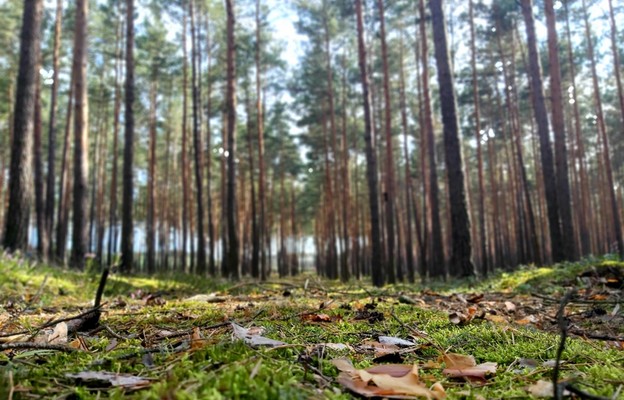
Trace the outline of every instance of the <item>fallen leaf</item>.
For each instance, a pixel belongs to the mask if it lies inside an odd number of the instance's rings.
[[[496,373],[497,363],[492,362],[488,362],[477,365],[474,357],[452,353],[448,353],[444,355],[444,360],[446,367],[443,371],[444,374],[450,377],[463,377],[472,380],[484,381],[487,375]]]
[[[484,298],[484,294],[482,293],[478,294],[474,294],[467,298],[467,301],[471,303],[476,303],[474,304],[481,302]]]
[[[69,347],[85,351],[89,350],[87,345],[85,341],[82,337],[78,337],[71,342],[69,343]]]
[[[375,356],[378,357],[394,353],[399,351],[401,349],[397,346],[392,344],[383,344],[379,342],[370,340],[365,340],[360,347],[363,351],[373,351]]]
[[[365,369],[356,369],[348,359],[333,359],[332,362],[341,372],[338,378],[338,382],[350,390],[360,395],[367,397],[404,398],[407,396],[413,396],[431,399],[444,399],[446,396],[444,389],[439,383],[435,383],[430,389],[419,378],[417,365],[391,364],[380,365]]]
[[[534,324],[538,322],[538,318],[533,315],[529,315],[519,320],[516,320],[515,323],[522,325]]]
[[[193,329],[193,333],[191,337],[191,350],[197,350],[201,349],[205,346],[206,340],[201,337],[201,332],[199,327],[194,327]]]
[[[454,312],[449,314],[449,320],[452,324],[457,325],[463,325],[469,322],[469,317],[459,312]]]
[[[287,343],[260,336],[262,335],[251,333],[251,329],[247,329],[241,326],[234,323],[231,323],[233,330],[234,336],[238,339],[243,340],[247,344],[253,347],[264,346],[271,347],[275,347],[284,345]]]
[[[166,304],[166,300],[159,295],[157,294],[149,294],[145,299],[145,304],[148,306],[162,306]]]
[[[317,345],[317,346],[329,348],[329,349],[341,351],[342,350],[351,350],[352,352],[353,348],[350,346],[345,344],[339,343],[321,343]]]
[[[507,311],[510,312],[514,312],[516,311],[516,307],[515,304],[509,301],[505,301],[505,304],[504,302]]]
[[[536,397],[545,397],[552,398],[554,393],[554,387],[552,381],[538,380],[537,382],[527,387],[527,391],[532,395]],[[562,394],[565,398],[570,395],[569,391],[565,390]]]
[[[334,319],[327,314],[323,313],[310,313],[308,314],[303,314],[302,317],[303,320],[309,322],[332,322]]]
[[[397,346],[402,346],[407,347],[416,345],[416,343],[415,342],[395,337],[387,336],[379,336],[378,340],[382,344],[389,344]]]
[[[497,323],[507,323],[507,321],[505,317],[498,315],[490,314],[486,314],[485,317],[486,320],[491,321]]]
[[[127,389],[137,389],[145,387],[151,384],[149,380],[137,376],[126,374],[118,374],[105,371],[84,371],[76,374],[64,374],[68,378],[75,379],[78,384],[82,384],[93,387],[109,386],[114,387],[121,387]]]
[[[56,324],[52,333],[48,335],[47,342],[50,344],[63,344],[67,343],[68,339],[68,328],[66,322],[61,322]]]

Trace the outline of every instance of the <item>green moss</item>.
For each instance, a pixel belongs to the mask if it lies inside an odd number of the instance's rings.
[[[552,369],[540,363],[555,357],[559,336],[532,328],[495,324],[485,320],[475,320],[464,327],[450,324],[447,314],[397,302],[398,292],[419,293],[424,287],[417,285],[399,285],[382,289],[369,288],[358,282],[343,285],[307,275],[291,280],[259,285],[249,281],[234,286],[221,281],[204,280],[186,276],[122,277],[113,275],[107,287],[106,302],[119,297],[127,303],[126,307],[107,309],[101,321],[119,334],[135,337],[128,340],[115,338],[105,330],[85,339],[90,352],[64,353],[36,350],[12,354],[0,353],[0,398],[6,397],[10,379],[21,388],[15,398],[35,396],[66,397],[82,399],[109,398],[162,399],[298,399],[321,398],[341,400],[355,398],[332,381],[339,373],[331,363],[331,358],[347,356],[359,369],[375,364],[373,354],[360,351],[318,349],[313,345],[321,343],[344,343],[356,348],[365,340],[375,340],[380,334],[408,338],[416,330],[425,333],[429,339],[415,338],[422,347],[403,355],[405,363],[437,361],[442,351],[473,355],[478,362],[498,362],[498,373],[484,386],[446,380],[439,369],[425,372],[441,380],[451,398],[528,398],[526,387],[539,379],[550,380]],[[0,260],[0,305],[12,301],[20,310],[30,306],[34,315],[23,315],[11,329],[32,328],[49,318],[35,312],[41,307],[53,307],[73,313],[77,306],[90,304],[99,278],[96,273],[84,273],[32,264],[17,260]],[[500,272],[484,281],[432,282],[427,287],[440,293],[496,291],[522,293],[536,291],[548,294],[563,293],[563,285],[574,281],[580,272],[592,267],[623,266],[613,260],[597,259],[546,267],[526,266],[514,272]],[[624,381],[624,359],[619,350],[611,349],[607,343],[570,338],[563,355],[562,378],[577,379],[577,385],[588,392],[610,397]],[[76,385],[65,374],[86,370],[98,370],[134,374],[154,381],[147,389],[128,391],[118,388],[99,391]],[[205,328],[228,320],[265,327],[264,336],[287,342],[289,346],[277,349],[254,349],[234,339],[228,327],[213,329]],[[176,352],[174,348],[188,344],[189,335],[162,340],[161,333],[189,331],[198,326],[206,342],[201,349]],[[232,296],[223,304],[183,300],[195,294],[214,292]],[[144,292],[162,292],[167,304],[147,306],[144,300],[131,298],[139,289]],[[355,320],[357,311],[374,302],[373,311],[383,313],[383,319]],[[534,370],[523,370],[516,365],[522,357],[539,361]],[[303,316],[311,313],[325,313],[333,322],[311,322]],[[143,362],[144,347],[160,347],[163,351],[151,354],[151,362]],[[330,383],[319,383],[313,371],[321,371]],[[32,305],[27,299],[39,292],[40,296]],[[290,296],[283,296],[286,286]]]

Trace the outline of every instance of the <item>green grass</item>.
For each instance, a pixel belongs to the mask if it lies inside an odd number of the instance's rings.
[[[404,363],[422,363],[437,360],[443,350],[473,355],[478,362],[498,362],[498,373],[483,386],[444,378],[439,369],[422,372],[440,379],[450,398],[530,398],[525,388],[539,379],[551,380],[552,369],[540,363],[555,358],[559,336],[528,327],[498,324],[478,319],[465,326],[451,325],[446,313],[399,303],[398,292],[418,293],[423,286],[399,285],[378,290],[358,282],[342,285],[308,276],[261,285],[234,285],[221,281],[201,280],[185,276],[125,277],[114,275],[107,286],[105,301],[112,307],[116,299],[123,299],[127,304],[120,308],[107,308],[100,321],[119,334],[134,337],[129,340],[116,339],[106,331],[84,337],[89,352],[63,353],[38,350],[0,354],[0,398],[6,398],[12,380],[15,398],[43,397],[47,398],[226,399],[350,399],[355,397],[334,382],[337,372],[331,363],[331,358],[345,356],[361,368],[375,364],[373,355],[356,350],[357,346],[380,335],[409,338],[414,329],[427,333],[430,343],[420,340],[418,350],[404,354]],[[96,273],[79,273],[5,258],[0,261],[0,317],[12,312],[20,315],[7,330],[39,325],[51,317],[48,308],[75,313],[77,306],[89,306],[99,278]],[[613,396],[619,385],[624,385],[624,353],[604,342],[570,338],[567,343],[561,377],[575,380],[581,389],[603,396]],[[428,288],[441,292],[500,292],[519,293],[538,292],[554,296],[563,292],[562,286],[574,281],[579,272],[605,260],[588,260],[577,264],[564,264],[549,268],[524,267],[516,272],[502,272],[486,280],[429,284]],[[64,375],[85,370],[98,370],[133,374],[154,380],[148,388],[131,392],[120,389],[94,389],[76,385]],[[211,329],[206,327],[229,320],[265,327],[264,336],[290,344],[277,349],[254,349],[233,338],[228,326]],[[188,345],[189,335],[168,339],[158,339],[163,332],[179,332],[199,327],[204,340],[199,348],[180,351],[178,347]],[[145,292],[162,292],[167,304],[160,306],[146,306],[143,300],[130,298],[139,289]],[[385,318],[379,321],[354,320],[356,310],[372,302]],[[214,291],[228,298],[224,304],[183,300],[195,294]],[[332,323],[305,322],[300,315],[311,312],[324,312],[335,319]],[[356,351],[320,349],[315,345],[320,343],[341,343],[353,346]],[[531,371],[517,368],[518,359],[537,359],[541,365]],[[148,360],[142,350],[156,347],[162,348]],[[322,372],[327,379],[318,379],[313,370]],[[289,287],[289,296],[284,296],[284,287]],[[332,301],[323,311],[318,308]],[[115,340],[118,345],[107,350]]]

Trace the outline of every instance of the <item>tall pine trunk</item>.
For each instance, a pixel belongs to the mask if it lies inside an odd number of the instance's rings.
[[[430,5],[432,20],[436,62],[442,112],[442,120],[444,127],[444,144],[451,213],[452,245],[451,265],[453,274],[463,277],[475,275],[472,257],[470,222],[467,208],[466,193],[457,114],[457,108],[453,78],[449,57],[444,16],[442,5],[442,0],[431,0]]]
[[[225,256],[227,259],[227,273],[231,279],[239,279],[239,242],[236,215],[236,151],[236,59],[235,22],[235,8],[234,0],[226,0],[227,26],[227,85],[226,100],[228,152],[227,167],[227,215],[228,237],[228,252]]]
[[[552,124],[555,141],[555,156],[557,187],[557,198],[561,221],[563,248],[564,254],[568,260],[574,260],[578,258],[574,232],[567,157],[565,125],[563,109],[560,62],[558,53],[559,49],[555,14],[553,0],[545,0],[544,4],[546,17],[548,36],[550,83],[550,93],[552,112]]]
[[[386,232],[386,267],[388,282],[392,284],[396,282],[397,274],[402,278],[402,273],[398,274],[397,251],[395,243],[395,193],[395,180],[394,161],[392,137],[392,107],[390,97],[390,84],[388,60],[388,53],[386,41],[385,22],[384,0],[377,0],[379,11],[380,27],[381,52],[383,71],[384,113],[385,146],[386,190],[383,197],[385,202]]]
[[[134,132],[134,112],[133,114],[134,94],[134,0],[126,0],[127,11],[126,34],[126,70],[125,93],[125,123],[124,146],[123,179],[122,211],[121,264],[121,271],[125,273],[131,273],[133,266],[133,186]]]
[[[2,245],[10,251],[21,250],[26,251],[28,244],[28,232],[31,207],[33,203],[32,161],[34,126],[34,115],[37,67],[41,38],[40,28],[42,19],[43,0],[25,0],[20,41],[20,57],[14,113],[13,134],[9,175],[9,203],[5,223],[5,233]]]
[[[364,25],[362,11],[362,0],[356,0],[356,14],[358,37],[358,55],[360,75],[360,80],[362,85],[364,114],[367,169],[366,173],[369,192],[369,200],[371,231],[371,246],[372,250],[371,259],[371,272],[373,285],[380,287],[384,285],[384,269],[382,263],[381,234],[379,202],[379,196],[377,163],[377,159],[375,147],[375,135],[373,129],[371,103],[371,95],[369,89],[369,78],[366,51],[366,46],[364,40]]]
[[[85,265],[85,256],[87,252],[88,234],[87,214],[88,210],[88,134],[89,130],[88,121],[88,100],[87,91],[88,87],[87,76],[87,26],[88,0],[78,0],[76,6],[73,65],[75,93],[74,110],[74,168],[73,201],[72,246],[70,265],[75,268],[83,269]]]
[[[54,225],[55,191],[55,172],[56,150],[56,124],[59,72],[59,57],[61,41],[62,27],[62,14],[63,0],[57,0],[56,9],[54,36],[53,61],[53,80],[51,88],[49,117],[48,142],[48,167],[47,174],[46,195],[45,224],[46,234],[48,238],[48,252],[47,256],[51,257],[52,248],[51,244],[52,233]]]
[[[425,178],[427,205],[426,209],[427,215],[427,235],[429,246],[428,276],[433,277],[446,277],[446,269],[442,236],[439,203],[439,194],[434,135],[429,84],[429,56],[426,29],[426,16],[424,0],[419,0],[419,23],[420,33],[422,70],[421,75],[423,99],[423,124],[421,128],[423,135],[423,145],[426,150],[428,173],[424,173]]]
[[[557,192],[556,177],[553,162],[553,155],[549,135],[549,125],[544,95],[540,58],[539,58],[533,13],[533,0],[521,0],[521,6],[525,22],[529,59],[529,71],[532,88],[532,97],[533,108],[540,144],[540,151],[546,199],[552,254],[554,261],[560,261],[564,259],[562,235],[559,218],[559,210],[557,198]]]
[[[199,51],[196,38],[198,35],[195,20],[195,9],[194,1],[190,0],[189,4],[191,27],[191,39],[192,90],[193,130],[193,139],[195,158],[195,168],[197,212],[197,252],[196,273],[201,276],[206,275],[206,252],[204,228],[203,178],[203,150],[200,125],[200,107],[199,88],[200,82],[198,77],[199,63]]]

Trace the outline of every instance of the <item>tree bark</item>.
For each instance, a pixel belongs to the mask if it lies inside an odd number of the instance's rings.
[[[203,178],[203,150],[200,125],[200,115],[199,81],[198,77],[199,61],[199,51],[197,47],[197,38],[195,19],[194,1],[189,1],[192,45],[191,49],[192,71],[192,96],[193,118],[193,135],[195,158],[195,173],[197,197],[197,252],[196,273],[203,277],[206,273],[206,252],[204,228]]]
[[[122,39],[123,29],[122,18],[120,14],[119,18],[116,36],[115,84],[114,93],[113,139],[113,149],[112,170],[110,186],[109,230],[108,245],[107,265],[111,266],[112,260],[112,255],[117,249],[118,227],[117,228],[118,218],[118,190],[117,186],[118,176],[118,152],[119,132],[121,105],[121,89],[120,85],[122,65],[123,47]]]
[[[236,155],[236,61],[235,20],[234,0],[226,0],[227,26],[227,83],[226,104],[228,136],[227,185],[227,209],[228,243],[227,268],[228,275],[232,279],[239,279],[239,244],[236,214]]]
[[[384,285],[384,269],[382,264],[380,227],[379,214],[379,199],[377,160],[375,149],[375,136],[373,130],[371,107],[371,95],[369,89],[369,79],[366,52],[366,48],[364,40],[364,25],[362,11],[362,0],[356,0],[356,13],[358,37],[358,55],[361,85],[362,83],[364,115],[367,169],[366,173],[369,192],[369,201],[371,228],[371,246],[372,250],[371,259],[371,272],[373,285],[380,287]]]
[[[62,14],[63,0],[57,0],[56,9],[54,37],[53,60],[53,80],[51,88],[48,137],[48,164],[46,192],[45,227],[48,240],[48,252],[47,256],[51,257],[52,248],[51,243],[52,233],[54,225],[55,191],[55,172],[56,150],[56,123],[57,107],[59,72],[59,56],[61,43],[62,27]]]
[[[152,81],[150,87],[149,133],[148,154],[148,173],[146,231],[146,242],[147,252],[146,257],[147,271],[150,275],[156,273],[156,254],[155,231],[155,196],[156,166],[156,133],[157,128],[156,124],[157,112],[157,79],[156,72],[153,71]],[[158,67],[153,66],[154,70]]]
[[[396,282],[397,275],[402,275],[397,273],[395,234],[395,179],[394,162],[392,136],[392,107],[390,97],[390,89],[388,59],[385,28],[385,21],[384,0],[377,0],[379,10],[380,26],[381,53],[383,69],[383,81],[385,117],[384,127],[385,133],[386,191],[384,195],[386,218],[386,267],[388,283],[392,284]]]
[[[564,119],[562,95],[560,62],[558,53],[559,49],[553,0],[545,0],[544,4],[547,24],[550,73],[550,92],[552,111],[552,122],[555,140],[555,154],[557,189],[557,197],[560,214],[563,246],[563,250],[568,260],[576,260],[578,256],[575,241],[570,190],[566,142],[565,123]]]
[[[75,80],[74,125],[74,168],[73,201],[72,244],[72,250],[70,264],[73,268],[83,269],[85,265],[85,257],[87,252],[88,236],[87,214],[88,210],[88,136],[89,128],[88,113],[87,50],[87,26],[88,0],[78,0],[76,4],[76,13],[75,22],[73,67]]]
[[[485,217],[485,190],[482,149],[482,142],[480,104],[478,78],[476,62],[476,35],[474,23],[474,9],[473,0],[469,0],[469,15],[471,43],[471,65],[473,94],[475,129],[475,136],[477,148],[477,160],[478,186],[479,190],[478,205],[479,235],[479,240],[481,257],[480,271],[482,275],[487,276],[489,265],[486,222]]]
[[[606,182],[604,186],[608,200],[605,208],[610,209],[615,238],[618,248],[618,252],[621,258],[624,258],[624,242],[621,223],[619,215],[617,200],[615,195],[614,182],[611,162],[609,141],[607,136],[599,85],[593,43],[591,36],[591,30],[585,0],[582,1],[584,15],[586,39],[588,44],[587,50],[591,65],[595,109],[597,116],[600,139],[602,146],[602,161],[604,164],[604,170]]]
[[[430,5],[432,20],[436,62],[438,71],[438,78],[442,111],[442,119],[444,127],[445,160],[446,164],[451,213],[452,245],[452,255],[451,259],[452,269],[458,276],[474,276],[475,272],[471,257],[472,257],[470,221],[467,209],[465,181],[464,176],[457,115],[457,109],[452,71],[449,59],[446,30],[442,5],[442,0],[431,0]]]
[[[422,82],[424,123],[421,128],[423,132],[426,151],[428,162],[428,174],[426,174],[427,220],[427,235],[430,246],[429,250],[430,252],[428,264],[429,269],[428,274],[431,277],[446,277],[446,269],[444,253],[444,244],[442,238],[439,204],[439,194],[435,147],[435,141],[433,127],[429,82],[429,66],[428,61],[429,55],[427,41],[425,4],[424,0],[420,0],[419,5],[420,31],[422,74],[421,78]]]
[[[532,88],[532,101],[537,129],[540,140],[540,151],[545,189],[552,255],[555,262],[562,261],[565,257],[563,250],[563,243],[559,217],[559,210],[557,196],[557,182],[553,162],[553,155],[549,137],[549,125],[544,95],[540,61],[538,51],[535,30],[535,25],[532,8],[533,0],[521,0],[521,6],[525,24],[529,57],[529,71]]]
[[[28,244],[28,232],[30,211],[33,201],[32,161],[34,126],[34,115],[36,83],[38,56],[40,49],[41,36],[40,29],[42,18],[43,0],[25,0],[20,39],[20,55],[13,123],[13,138],[11,148],[11,159],[9,173],[9,203],[5,223],[5,231],[3,245],[9,251],[21,250],[26,251]]]
[[[130,273],[133,268],[133,186],[134,132],[134,118],[133,107],[135,95],[134,92],[134,0],[126,0],[127,10],[126,39],[126,69],[125,92],[125,123],[124,146],[123,179],[122,214],[121,263],[120,269],[124,273]]]

